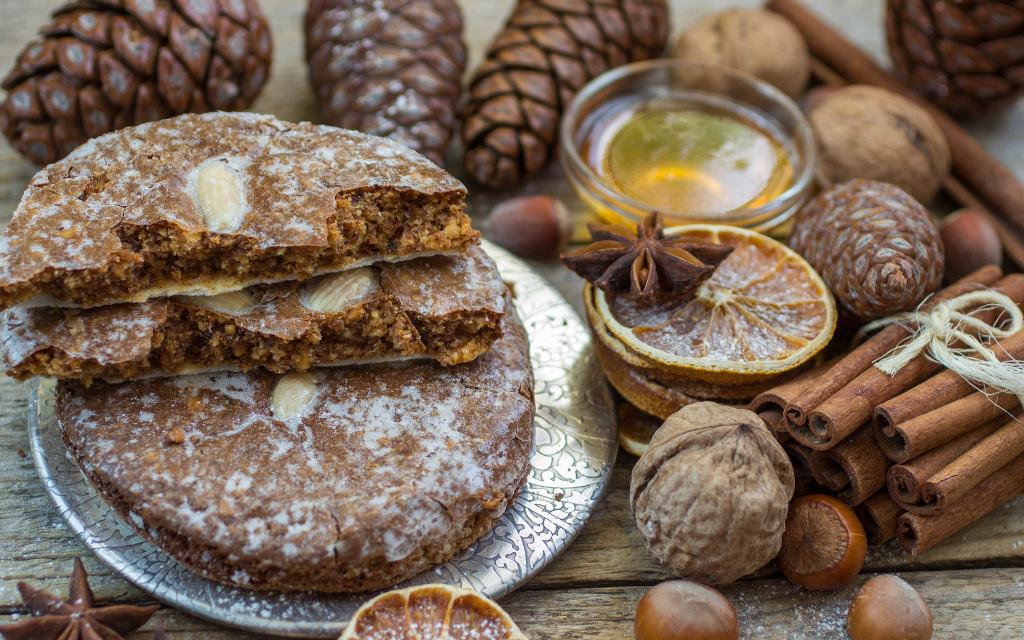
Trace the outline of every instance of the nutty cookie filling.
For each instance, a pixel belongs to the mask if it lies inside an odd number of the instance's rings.
[[[492,262],[479,247],[461,255],[418,259],[402,265],[381,264],[320,277],[309,282],[257,285],[244,290],[212,296],[185,296],[86,309],[17,307],[6,314],[0,336],[7,375],[23,380],[34,374],[89,382],[93,379],[119,380],[208,369],[262,369],[277,372],[348,363],[429,357],[447,366],[477,359],[501,334],[500,323],[505,311],[504,286]]]

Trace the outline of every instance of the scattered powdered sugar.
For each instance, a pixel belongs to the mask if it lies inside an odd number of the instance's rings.
[[[240,562],[253,572],[307,571],[331,562],[340,570],[379,560],[397,561],[436,541],[481,509],[502,509],[528,468],[532,433],[532,403],[521,394],[520,384],[530,376],[521,329],[507,332],[492,351],[468,366],[445,368],[427,362],[401,366],[324,369],[316,372],[318,392],[294,425],[274,419],[270,398],[279,376],[259,373],[194,375],[111,385],[98,384],[87,390],[73,384],[58,387],[58,415],[67,438],[89,472],[116,487],[147,526],[204,541],[229,562]],[[493,375],[497,368],[516,366],[523,371]],[[520,359],[508,356],[518,350]]]

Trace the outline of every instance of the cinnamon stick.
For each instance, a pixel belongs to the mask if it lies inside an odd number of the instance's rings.
[[[871,418],[875,407],[924,381],[942,367],[923,352],[912,360],[898,372],[891,376],[874,367],[869,367],[859,375],[824,401],[810,413],[807,426],[792,429],[791,434],[801,443],[816,449],[829,449],[852,433]],[[993,288],[1003,293],[1019,305],[1024,299],[1024,274],[1011,274],[995,283]],[[976,310],[972,315],[987,322],[996,321],[999,309]]]
[[[805,37],[811,53],[850,82],[876,85],[901,94],[917,103],[931,114],[946,136],[953,158],[953,171],[978,195],[1003,217],[1013,223],[1019,233],[1024,227],[1024,185],[1010,169],[989,153],[953,119],[933,105],[919,98],[891,74],[877,65],[872,59],[796,0],[767,0],[767,8],[787,17]]]
[[[826,458],[810,448],[791,440],[785,443],[783,447],[789,454],[794,466],[799,468],[810,476],[815,484],[827,489],[838,492],[848,486],[849,480],[839,465],[833,461]]]
[[[931,477],[921,489],[921,502],[918,513],[926,514],[941,513],[948,505],[953,504],[964,497],[983,480],[1024,452],[1024,424],[1016,420],[1011,420]]]
[[[795,481],[794,497],[807,494],[820,493],[821,487],[811,472],[809,455],[812,450],[791,440],[783,444],[783,448],[789,456],[794,471]]]
[[[886,486],[886,474],[891,463],[879,449],[869,426],[865,425],[842,443],[830,450],[817,453],[826,459],[830,460],[841,470],[846,481],[845,486],[838,490],[838,497],[853,506],[859,505]]]
[[[904,511],[892,500],[887,491],[881,490],[856,508],[855,512],[862,523],[870,545],[877,546],[894,539],[896,535],[898,518]]]
[[[915,511],[922,500],[922,488],[933,476],[1000,428],[1007,421],[1003,419],[993,420],[979,428],[974,429],[923,455],[903,464],[894,465],[887,471],[887,486],[890,496],[902,509]]]
[[[756,396],[749,405],[749,409],[759,415],[765,423],[777,433],[785,432],[788,440],[789,431],[784,421],[785,417],[784,412],[788,403],[798,396],[809,383],[819,378],[840,359],[834,358],[783,383]]]
[[[873,425],[876,439],[884,454],[892,461],[902,463],[916,459],[964,434],[969,433],[992,420],[1004,418],[1021,406],[1017,397],[1008,393],[988,394],[980,390],[972,394],[905,422],[895,424],[888,428],[877,423]]]
[[[792,435],[799,440],[798,432],[806,429],[808,414],[825,400],[870,367],[872,363],[910,335],[907,329],[899,325],[891,325],[878,332],[833,365],[826,368],[788,400],[785,409],[786,425]],[[925,306],[926,310],[931,308],[934,304],[995,283],[1003,274],[999,267],[989,265],[957,281],[934,295]]]
[[[977,388],[954,371],[943,371],[922,383],[889,400],[882,403],[875,408],[873,418],[876,430],[880,430],[884,436],[891,438],[896,433],[895,425],[902,423],[935,410],[950,411],[946,406],[957,400],[977,392]],[[999,361],[1024,358],[1024,331],[999,342],[993,349]],[[992,417],[972,425],[978,426]]]
[[[1024,455],[1018,457],[982,481],[960,500],[950,505],[942,514],[929,516],[910,513],[903,514],[898,521],[897,536],[903,548],[915,556],[926,551],[997,508],[1024,490]]]

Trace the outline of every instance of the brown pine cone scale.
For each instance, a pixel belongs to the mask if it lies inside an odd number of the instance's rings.
[[[59,7],[37,37],[27,44],[0,85],[9,92],[0,107],[0,129],[18,151],[39,165],[58,160],[87,139],[123,127],[188,112],[244,109],[252,103],[268,77],[272,48],[269,26],[254,0],[78,0]]]
[[[887,0],[886,28],[889,49],[895,68],[911,87],[945,110],[956,115],[971,116],[1003,106],[1024,93],[1024,0]]]
[[[609,69],[634,61],[656,57],[664,51],[669,31],[669,12],[665,0],[519,0],[503,30],[498,34],[471,80],[462,133],[467,171],[479,182],[494,189],[514,186],[546,165],[556,147],[560,117],[576,94],[589,80]]]
[[[463,19],[456,0],[311,0],[305,20],[306,53],[311,79],[322,115],[329,124],[391,138],[421,152],[438,164],[442,164],[456,123],[456,115],[467,51],[462,39]]]

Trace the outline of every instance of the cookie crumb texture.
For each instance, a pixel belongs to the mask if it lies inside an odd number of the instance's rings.
[[[501,334],[505,287],[492,260],[477,246],[458,256],[437,256],[396,263],[385,263],[324,276],[302,284],[257,285],[244,290],[207,297],[184,296],[88,309],[15,307],[7,312],[0,333],[6,374],[21,380],[37,375],[80,380],[88,384],[94,379],[113,381],[202,370],[263,368],[277,373],[335,364],[430,357],[448,366],[477,359]]]
[[[291,124],[263,114],[221,113],[190,114],[114,132],[85,143],[64,159],[45,168],[33,178],[0,242],[0,308],[41,296],[62,306],[92,306],[176,294],[213,294],[241,289],[252,284],[296,280],[376,262],[463,250],[478,239],[464,210],[466,190],[457,180],[419,154],[387,139],[310,123]]]
[[[525,332],[517,320],[510,320],[492,350],[472,363],[445,369],[433,363],[314,370],[298,385],[291,374],[206,374],[111,385],[97,383],[87,390],[78,382],[59,383],[56,412],[66,445],[99,491],[138,531],[192,570],[218,582],[253,589],[360,592],[390,586],[452,557],[490,529],[518,493],[529,473],[533,415],[532,382]],[[289,389],[302,391],[305,402],[288,401]],[[179,428],[182,437],[166,436]]]

